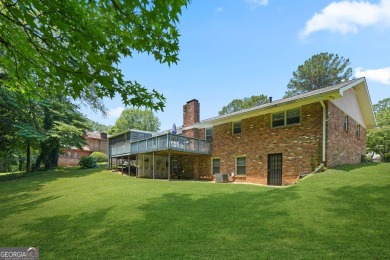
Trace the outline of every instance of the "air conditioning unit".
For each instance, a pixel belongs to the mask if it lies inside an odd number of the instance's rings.
[[[219,174],[215,174],[215,182],[218,183],[225,183],[229,182],[228,175],[227,173],[217,173]]]

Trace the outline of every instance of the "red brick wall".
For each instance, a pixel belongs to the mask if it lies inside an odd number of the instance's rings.
[[[63,167],[68,166],[77,166],[79,162],[79,158],[80,158],[83,156],[88,156],[92,153],[90,151],[72,150],[71,151],[71,158],[69,158],[68,153],[69,150],[65,150],[65,157],[62,155],[59,156],[58,165],[59,166]],[[74,158],[74,153],[77,152],[77,158]]]
[[[344,112],[337,107],[332,102],[328,102],[328,110],[327,115],[328,119],[327,124],[327,166],[330,167],[343,164],[355,164],[361,162],[361,156],[366,154],[366,131],[362,126],[361,129],[360,138],[356,137],[357,123],[350,116],[348,123],[349,124],[348,131],[344,131]]]
[[[289,184],[294,183],[299,174],[311,172],[314,168],[318,166],[321,160],[322,128],[322,108],[319,102],[301,107],[301,123],[298,125],[276,128],[271,128],[271,114],[263,115],[242,120],[242,133],[238,135],[232,135],[232,124],[229,123],[213,127],[213,134],[212,157],[220,158],[222,173],[231,173],[236,172],[236,157],[241,156],[246,156],[246,177],[235,178],[253,182],[267,184],[268,165],[268,154],[282,153],[283,159],[283,168],[282,177],[283,184]],[[208,174],[211,175],[211,160],[209,160]]]
[[[183,127],[186,127],[191,126],[200,121],[200,105],[198,101],[199,100],[193,99],[195,100],[188,101],[183,107]],[[195,138],[199,138],[200,136],[200,130],[195,128],[193,129],[185,130],[181,133],[185,136]]]

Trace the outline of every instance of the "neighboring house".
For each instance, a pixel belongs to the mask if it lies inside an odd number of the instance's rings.
[[[71,147],[70,149],[65,149],[63,154],[60,154],[58,164],[60,166],[75,166],[79,164],[79,159],[83,156],[87,156],[91,155],[94,151],[102,152],[108,155],[108,143],[107,134],[103,133],[87,132],[84,136],[87,143],[82,150],[75,147]]]
[[[113,159],[120,158],[132,161],[137,167],[137,177],[172,178],[213,179],[216,173],[228,173],[231,180],[273,185],[292,185],[301,174],[311,172],[322,163],[329,167],[344,164],[358,164],[366,153],[366,130],[376,127],[376,123],[366,82],[364,77],[317,90],[272,102],[248,109],[200,121],[200,106],[197,100],[192,100],[183,106],[183,126],[181,134],[177,135],[169,133],[154,133],[141,139],[131,138],[134,130],[109,138],[109,154],[111,165]]]

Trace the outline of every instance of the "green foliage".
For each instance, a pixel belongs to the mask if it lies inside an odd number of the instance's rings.
[[[0,159],[9,158],[10,154],[15,154],[17,158],[22,156],[26,159],[27,171],[29,171],[30,159],[31,152],[39,153],[36,164],[38,169],[42,164],[45,169],[57,166],[59,148],[74,146],[80,148],[86,143],[82,136],[87,124],[84,116],[78,111],[79,107],[73,104],[68,98],[60,96],[55,96],[47,94],[45,99],[33,100],[20,91],[12,91],[4,86],[0,86],[0,144],[2,148],[0,152]]]
[[[126,80],[117,65],[123,57],[132,57],[133,53],[146,53],[153,56],[159,63],[175,64],[178,60],[179,45],[178,40],[180,35],[176,26],[183,7],[187,5],[188,0],[163,1],[148,0],[142,1],[123,1],[101,0],[94,1],[64,0],[43,1],[39,0],[21,1],[5,0],[1,2],[0,14],[0,63],[8,75],[4,81],[9,88],[21,90],[28,96],[36,98],[48,92],[75,98],[87,98],[91,96],[97,98],[108,97],[112,98],[118,93],[125,105],[144,106],[154,109],[163,109],[165,98],[155,90],[149,91],[135,81]]]
[[[390,126],[386,126],[384,127],[378,128],[368,131],[367,136],[367,147],[369,151],[374,152],[381,155],[382,156],[386,153],[390,152]]]
[[[390,126],[390,98],[385,98],[387,99],[380,100],[378,103],[378,104],[373,105],[373,107],[376,117],[378,126],[380,127],[385,126]]]
[[[236,99],[235,99],[228,104],[228,105],[223,107],[218,113],[220,114],[218,115],[223,115],[239,111],[245,109],[250,108],[264,104],[268,102],[268,97],[264,95],[259,95],[257,96],[251,96],[250,98]]]
[[[82,156],[79,161],[79,166],[84,169],[91,168],[96,168],[98,167],[97,160],[95,157],[89,156]]]
[[[108,157],[105,153],[99,152],[94,152],[89,156],[94,157],[95,157],[98,163],[99,162],[108,162]]]
[[[147,131],[151,131],[155,132],[159,130],[161,124],[159,120],[153,113],[151,110],[143,110],[136,108],[128,108],[130,109],[125,109],[117,120],[114,125],[109,132],[111,134],[115,134],[120,133],[126,131],[130,129],[134,129]]]
[[[383,160],[385,154],[390,152],[390,98],[386,98],[378,102],[377,104],[373,105],[373,109],[375,113],[377,121],[379,127],[375,129],[368,131],[367,136],[367,147],[369,151],[374,152],[382,156]]]
[[[303,65],[299,65],[297,70],[293,72],[293,77],[287,85],[287,90],[284,97],[288,97],[303,93],[322,88],[337,84],[345,80],[349,80],[352,74],[352,69],[349,67],[350,63],[349,59],[344,59],[343,57],[339,57],[338,54],[321,53],[312,56],[311,58],[305,61]]]
[[[387,153],[383,154],[382,158],[384,162],[390,162],[390,153]]]
[[[103,132],[107,133],[111,128],[111,126],[107,126],[103,124],[99,123],[89,119],[87,119],[88,123],[89,126],[90,124],[90,127],[91,131],[96,132],[94,131],[99,132]]]

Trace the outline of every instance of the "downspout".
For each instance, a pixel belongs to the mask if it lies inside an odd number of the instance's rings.
[[[325,166],[326,162],[326,107],[323,101],[321,100],[320,102],[323,109],[323,128],[322,152],[322,162]]]

